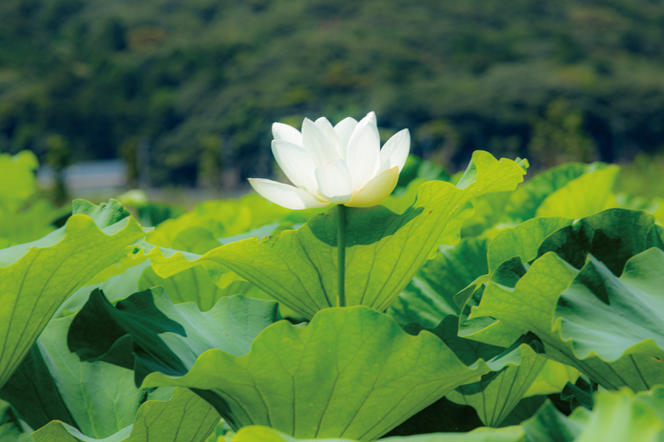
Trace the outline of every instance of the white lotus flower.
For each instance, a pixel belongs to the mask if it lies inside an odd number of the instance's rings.
[[[250,185],[263,197],[281,206],[291,209],[301,209],[321,207],[331,204],[342,204],[353,207],[370,207],[378,204],[390,194],[394,188],[409,152],[410,136],[408,129],[403,129],[390,138],[381,149],[375,113],[371,112],[358,122],[349,116],[334,126],[323,116],[314,122],[305,118],[300,131],[286,124],[274,123],[272,127],[273,136],[272,151],[277,163],[293,185],[260,178],[249,178]]]

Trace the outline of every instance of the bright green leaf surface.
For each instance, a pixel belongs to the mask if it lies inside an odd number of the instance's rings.
[[[110,436],[131,423],[141,400],[142,393],[134,386],[133,373],[129,370],[102,362],[83,362],[67,348],[67,333],[73,317],[53,319],[38,341],[49,361],[49,369],[57,384],[64,401],[82,432],[88,436],[100,438]]]
[[[296,437],[341,437],[371,440],[385,433],[453,388],[479,378],[484,371],[467,367],[434,335],[424,332],[417,336],[408,335],[392,320],[384,315],[363,307],[326,309],[318,313],[307,327],[296,326],[284,321],[269,326],[254,340],[250,353],[240,357],[215,349],[203,353],[186,376],[175,378],[154,372],[145,379],[144,386],[177,385],[212,391],[227,401],[231,408],[231,419],[238,427],[255,424],[271,426]]]
[[[518,427],[508,427],[510,428],[492,429],[483,428],[467,433],[447,433],[407,436],[388,437],[380,440],[380,442],[523,442],[524,433],[522,429]],[[331,438],[319,439],[297,439],[279,432],[271,428],[260,426],[250,426],[242,429],[231,439],[231,442],[355,442],[348,439]]]
[[[518,348],[505,355],[498,357],[488,362],[493,371],[483,376],[479,382],[462,386],[446,395],[448,399],[460,404],[472,406],[477,412],[479,417],[485,425],[493,427],[500,425],[524,396],[544,366],[546,359],[534,351],[527,344],[521,344]]]
[[[127,218],[110,226],[100,229],[88,215],[74,214],[63,228],[36,242],[0,250],[0,294],[0,303],[3,307],[0,311],[0,385],[4,384],[25,355],[60,304],[70,295],[98,272],[110,265],[127,253],[128,245],[143,234],[142,230],[134,220]]]
[[[426,182],[420,186],[416,203],[402,214],[395,214],[382,207],[348,210],[345,291],[348,305],[365,305],[381,311],[388,307],[439,243],[439,238],[456,233],[460,227],[455,217],[471,199],[483,194],[511,190],[521,181],[525,172],[516,162],[505,159],[497,160],[486,152],[479,151],[474,153],[471,163],[457,186],[441,181]],[[338,292],[336,251],[336,211],[331,211],[314,218],[298,230],[285,231],[271,239],[260,242],[254,239],[239,241],[212,250],[196,261],[207,264],[214,263],[227,267],[254,284],[279,301],[309,318],[320,309],[336,305]],[[155,271],[163,277],[171,275],[193,265],[190,261],[196,260],[196,256],[178,254],[168,258],[155,254],[152,259]]]
[[[616,203],[611,190],[619,169],[617,165],[608,167],[585,174],[571,181],[547,197],[537,209],[536,216],[541,217],[555,217],[578,218],[586,217],[610,207],[614,207]]]
[[[19,209],[25,202],[37,189],[36,179],[34,173],[38,166],[38,161],[34,154],[29,151],[23,151],[16,155],[0,154],[0,176],[2,176],[2,180],[0,180],[0,213],[5,212],[9,214]]]
[[[193,303],[173,304],[166,295],[158,291],[137,293],[113,306],[100,291],[95,291],[74,321],[70,330],[68,339],[70,348],[86,360],[103,360],[135,369],[136,379],[140,382],[148,372],[157,370],[171,374],[183,374],[189,369],[200,354],[212,347],[238,355],[247,353],[254,338],[267,326],[280,319],[276,303],[239,296],[221,298],[210,311],[203,312]]]
[[[601,391],[595,394],[595,405],[591,411],[578,407],[569,418],[565,416],[548,403],[538,411],[537,415],[523,426],[526,432],[528,442],[661,442],[664,438],[664,389],[660,387],[647,392],[635,394],[625,389],[613,392]]]
[[[157,275],[151,267],[147,267],[142,274],[138,283],[139,290],[143,290],[155,287],[162,287],[173,303],[195,302],[198,307],[204,311],[208,310],[214,306],[219,298],[224,295],[224,290],[214,283],[208,271],[201,267],[194,267],[183,271],[168,278],[162,278]]]
[[[619,275],[622,271],[626,261],[631,257],[651,247],[664,248],[664,229],[655,223],[653,216],[643,212],[620,209],[610,209],[580,220],[549,235],[542,243],[538,251],[538,256],[552,250],[573,266],[580,268],[585,264],[587,254],[591,254],[609,268],[614,274]]]
[[[488,426],[499,426],[523,397],[547,360],[534,351],[528,344],[542,346],[531,336],[524,336],[508,349],[467,339],[457,336],[458,322],[456,317],[448,315],[434,331],[457,356],[467,365],[475,364],[479,359],[485,360],[491,371],[483,375],[479,381],[460,386],[446,395],[449,400],[459,404],[472,406],[483,423]]]
[[[100,439],[90,437],[65,424],[55,420],[31,435],[35,442],[148,442],[152,441],[165,442],[203,442],[214,428],[219,420],[219,415],[208,403],[187,389],[176,389],[171,399],[165,402],[159,401],[148,401],[139,408],[133,425],[124,428],[108,438]]]
[[[51,374],[40,346],[35,343],[21,363],[0,391],[0,397],[12,404],[13,410],[18,416],[32,428],[38,428],[46,424],[51,420],[57,419],[72,425],[77,425],[64,401],[54,378]]]
[[[8,246],[28,242],[47,234],[55,229],[52,223],[57,218],[63,214],[63,212],[54,208],[52,204],[46,200],[38,200],[22,210],[4,214],[0,211],[0,247],[3,247],[3,241]]]
[[[498,233],[491,241],[488,247],[487,256],[489,270],[492,272],[502,263],[514,257],[519,257],[524,262],[528,262],[537,257],[537,252],[543,240],[552,233],[571,223],[571,220],[563,218],[535,218],[526,221],[515,227],[504,230]]]
[[[539,374],[526,393],[525,396],[545,395],[560,392],[568,382],[573,384],[579,377],[579,371],[570,365],[564,364],[551,359],[548,359]]]
[[[441,246],[432,259],[425,263],[405,289],[401,293],[390,309],[390,315],[403,325],[414,323],[419,324],[422,328],[433,329],[448,315],[459,315],[459,308],[453,298],[457,293],[480,276],[487,273],[487,261],[486,240],[471,238],[463,240],[455,246]]]
[[[653,247],[629,260],[620,279],[615,277],[607,267],[590,255],[585,266],[579,271],[552,253],[547,253],[535,261],[513,289],[493,283],[488,284],[479,307],[472,313],[474,317],[488,315],[498,319],[506,326],[522,333],[533,331],[545,344],[547,353],[560,361],[573,365],[605,387],[615,389],[625,384],[635,390],[643,390],[664,381],[664,332],[661,315],[664,310],[661,288],[663,283],[664,251]]]
[[[590,165],[578,163],[568,163],[542,172],[529,179],[512,193],[506,211],[509,217],[518,220],[527,220],[535,217],[538,208],[547,197],[573,180],[581,176],[586,173],[606,166],[601,163],[595,163]]]
[[[585,427],[580,435],[576,438],[574,442],[661,442],[664,438],[664,390],[660,388],[651,392],[635,395],[625,390],[618,392],[601,392],[596,395],[596,404]]]
[[[573,442],[580,433],[585,425],[584,418],[586,417],[585,410],[577,409],[574,420],[569,418],[556,409],[550,401],[546,401],[540,408],[534,416],[523,424],[527,442]]]
[[[141,252],[136,254],[127,255],[113,265],[105,269],[87,283],[87,285],[79,289],[62,304],[56,315],[65,316],[79,312],[88,300],[92,291],[98,289],[104,292],[110,302],[115,302],[127,298],[129,295],[140,291],[138,284],[141,276],[150,263]]]
[[[199,442],[204,440],[212,431],[218,422],[220,417],[213,407],[198,396],[187,389],[176,389],[171,400],[167,402],[149,401],[142,405],[138,411],[131,435],[126,442],[146,442],[150,441],[169,442]]]
[[[197,205],[189,212],[182,215],[178,218],[167,220],[159,225],[148,237],[148,241],[152,244],[163,247],[176,248],[177,244],[191,246],[181,249],[193,252],[202,253],[219,244],[219,238],[241,234],[277,221],[283,220],[287,223],[303,222],[316,211],[293,212],[270,202],[255,194],[249,194],[239,199],[208,201]]]

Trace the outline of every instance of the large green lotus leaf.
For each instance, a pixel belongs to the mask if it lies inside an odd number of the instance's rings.
[[[347,237],[345,280],[345,292],[348,305],[365,305],[381,311],[388,307],[439,243],[441,236],[447,237],[461,228],[455,217],[473,198],[486,193],[512,190],[522,179],[524,171],[516,162],[505,159],[497,160],[485,151],[474,152],[473,158],[465,174],[456,186],[446,182],[431,181],[420,185],[416,203],[402,214],[396,214],[382,207],[349,210],[347,218]],[[284,232],[260,242],[253,238],[235,242],[212,250],[201,257],[177,253],[167,258],[155,252],[151,258],[156,272],[165,277],[199,263],[223,265],[251,282],[282,303],[310,319],[319,309],[337,305],[338,293],[336,231],[336,211],[329,211],[315,217],[297,230]]]
[[[587,173],[571,181],[547,197],[537,209],[536,216],[541,217],[557,217],[580,218],[588,216],[608,208],[616,206],[616,202],[611,190],[619,170],[619,166],[608,166],[602,169]]]
[[[482,236],[491,237],[493,228],[497,230],[501,228],[500,224],[505,220],[505,210],[510,198],[512,191],[498,192],[480,196],[472,200],[473,210],[472,215],[468,219],[464,221],[461,231],[461,237],[466,238]]]
[[[61,210],[56,209],[48,200],[36,200],[27,207],[19,211],[3,214],[0,217],[0,247],[8,246],[22,243],[34,240],[47,234],[55,229],[52,223],[63,214]]]
[[[614,274],[619,275],[622,271],[626,261],[631,257],[651,247],[664,248],[664,229],[656,224],[653,216],[644,212],[621,209],[609,209],[600,213],[587,217],[557,231],[547,237],[542,243],[538,251],[538,256],[550,251],[556,253],[569,263],[578,268],[584,265],[587,253],[591,254],[606,265]]]
[[[635,395],[625,389],[618,392],[599,392],[595,398],[595,406],[586,421],[584,429],[574,442],[622,442],[626,441],[643,442],[661,442],[664,438],[664,390],[660,387],[649,392],[645,392]]]
[[[549,403],[540,409],[535,417],[523,425],[528,441],[540,442],[661,442],[664,438],[664,389],[659,387],[649,391],[635,394],[626,389],[615,391],[601,391],[595,394],[593,410],[589,411],[582,407],[578,408],[568,417],[560,413]]]
[[[547,197],[570,182],[586,173],[605,167],[603,163],[595,163],[590,165],[578,163],[568,163],[547,170],[540,173],[529,179],[515,191],[511,195],[506,211],[507,217],[517,220],[527,220],[535,217],[538,208]]]
[[[141,291],[139,288],[139,282],[144,271],[149,268],[150,262],[140,250],[138,253],[128,255],[124,257],[98,274],[84,286],[79,289],[70,296],[61,306],[58,310],[55,317],[62,316],[67,316],[78,313],[88,300],[92,291],[98,289],[104,292],[110,302],[116,302],[126,298],[131,294]]]
[[[531,336],[524,336],[507,349],[467,339],[457,336],[458,322],[456,317],[448,315],[434,331],[457,356],[467,365],[475,364],[480,359],[486,362],[491,371],[483,375],[479,381],[460,386],[446,395],[449,400],[461,405],[468,405],[474,408],[482,422],[488,426],[497,426],[501,424],[523,397],[545,364],[547,359],[534,351],[529,345],[542,346]]]
[[[635,256],[628,261],[621,277],[617,278],[605,265],[589,254],[585,265],[580,271],[550,251],[537,259],[513,289],[490,281],[484,291],[479,307],[472,312],[471,317],[490,316],[499,320],[503,325],[521,333],[532,331],[544,342],[546,353],[555,359],[574,366],[606,388],[615,389],[625,385],[635,390],[643,390],[664,382],[664,333],[661,316],[664,309],[661,287],[664,282],[661,270],[664,265],[664,252],[656,247]]]
[[[233,272],[222,269],[207,269],[201,266],[193,266],[164,279],[155,273],[151,266],[147,266],[138,280],[136,289],[129,293],[161,286],[174,304],[189,302],[195,302],[203,312],[210,309],[222,297],[240,295],[273,301],[271,297],[254,285]],[[282,305],[282,314],[293,317],[298,315]]]
[[[250,194],[238,199],[208,201],[197,205],[190,211],[177,218],[164,221],[148,235],[148,242],[155,245],[169,248],[174,247],[174,243],[198,245],[195,249],[202,247],[205,251],[214,245],[219,245],[218,238],[240,234],[282,220],[288,224],[304,222],[313,213],[318,211],[304,211],[294,212],[269,202],[255,194]],[[195,251],[189,248],[182,250]]]
[[[371,440],[385,433],[457,386],[476,380],[487,370],[483,363],[472,369],[463,363],[435,336],[425,331],[415,336],[407,334],[389,317],[363,306],[320,310],[306,327],[292,325],[286,321],[281,321],[266,328],[254,341],[248,354],[240,357],[217,349],[210,350],[202,354],[188,373],[180,378],[157,373],[150,374],[144,381],[143,387],[167,385],[188,387],[212,392],[225,400],[230,405],[230,416],[223,416],[237,427],[249,425],[266,425],[300,438],[324,437],[340,437]]]
[[[61,420],[77,428],[90,437],[108,437],[133,422],[135,413],[143,397],[142,393],[135,387],[133,373],[129,370],[101,362],[90,363],[80,361],[76,355],[69,352],[66,341],[67,332],[74,316],[53,319],[40,336],[38,342],[10,379],[2,389],[2,394],[17,410],[21,418],[33,428],[39,428],[54,419]]]
[[[630,257],[651,247],[664,247],[663,235],[664,229],[656,225],[652,216],[643,212],[620,209],[610,209],[577,221],[550,234],[542,242],[542,238],[560,222],[564,224],[564,220],[546,219],[533,219],[497,235],[489,245],[489,262],[492,267],[491,280],[503,286],[514,287],[517,281],[526,271],[527,266],[523,264],[547,252],[553,251],[569,263],[578,268],[584,265],[587,255],[591,254],[605,264],[617,275],[621,272],[625,263]],[[468,304],[461,321],[460,334],[487,342],[509,345],[517,336],[498,321],[485,317],[468,320],[465,315],[468,311],[468,307],[476,304],[481,298],[484,287],[484,281],[479,281],[473,286],[463,291],[460,302]],[[509,259],[497,266],[501,258]]]
[[[487,362],[492,372],[484,375],[480,381],[459,387],[445,396],[457,404],[473,406],[479,417],[485,425],[493,427],[499,426],[525,396],[530,387],[546,363],[546,359],[534,351],[526,344],[522,344],[515,349],[506,354],[501,355]]]
[[[481,428],[468,433],[438,433],[407,436],[398,436],[385,438],[378,441],[383,442],[524,442],[524,431],[519,427],[510,427],[498,429]],[[230,442],[357,442],[352,440],[335,438],[313,439],[298,439],[287,435],[269,427],[261,426],[249,426],[243,428],[232,438]]]
[[[0,154],[0,174],[3,178],[0,182],[0,213],[4,212],[10,214],[19,209],[37,190],[37,184],[34,172],[38,168],[38,163],[37,159],[33,153],[29,151],[22,151],[16,155]]]
[[[96,288],[100,288],[111,302],[117,302],[136,292],[158,287],[162,288],[173,303],[195,302],[202,311],[209,310],[222,296],[242,295],[257,298],[271,300],[270,297],[252,284],[230,271],[208,271],[201,267],[194,267],[183,271],[167,278],[160,278],[151,267],[151,263],[143,251],[139,251],[123,258],[97,275],[85,286],[76,291],[70,298],[65,301],[59,310],[65,315],[78,312],[88,300],[90,293]]]
[[[96,290],[91,293],[89,300],[76,317],[69,331],[68,340],[69,348],[83,359],[92,361],[101,360],[134,369],[138,384],[150,372],[157,370],[171,374],[183,374],[192,367],[198,355],[211,348],[215,348],[239,355],[248,352],[252,341],[266,326],[280,319],[276,303],[239,296],[221,298],[212,309],[202,313],[195,303],[185,303],[174,305],[164,293],[159,291],[147,291],[136,293],[113,306],[100,290]]]
[[[188,389],[175,389],[172,397],[167,401],[159,401],[153,400],[143,403],[138,410],[133,423],[107,438],[101,439],[91,437],[66,424],[59,421],[53,421],[32,434],[33,442],[147,442],[151,441],[166,442],[203,442],[211,433],[220,419],[219,415],[211,405]]]
[[[528,262],[537,257],[539,248],[544,239],[554,232],[570,224],[572,221],[565,218],[535,218],[526,221],[514,227],[503,230],[494,237],[489,244],[487,252],[488,269],[491,272],[495,271],[499,265],[508,260],[515,257],[519,257],[524,262]]]
[[[183,271],[168,278],[162,278],[157,275],[151,267],[147,267],[141,276],[138,285],[138,290],[144,290],[155,287],[162,287],[173,303],[195,302],[201,310],[205,311],[211,309],[224,294],[224,290],[216,284],[207,270],[201,267],[194,267]]]
[[[454,299],[456,294],[479,277],[487,273],[487,252],[485,239],[468,238],[463,240],[455,246],[440,246],[433,258],[425,263],[391,306],[389,311],[390,315],[403,325],[416,324],[425,329],[434,329],[447,315],[458,315],[460,310]]]
[[[535,415],[522,424],[524,430],[526,435],[525,442],[573,442],[583,429],[586,423],[588,415],[585,409],[578,408],[575,410],[574,417],[570,418],[556,409],[551,402],[547,400],[537,411]]]
[[[568,382],[574,384],[578,379],[580,374],[578,370],[569,365],[561,363],[552,359],[548,359],[542,369],[525,394],[526,397],[541,395],[546,395],[561,392]]]
[[[142,393],[135,387],[132,371],[102,362],[83,362],[67,348],[67,332],[74,316],[52,320],[37,341],[48,361],[49,371],[55,380],[63,399],[80,430],[86,435],[100,438],[109,436],[131,423],[142,398]]]
[[[0,250],[0,303],[3,307],[0,311],[0,385],[4,384],[25,355],[58,307],[64,300],[96,274],[126,254],[131,243],[143,235],[143,231],[135,221],[128,217],[108,226],[98,226],[92,217],[82,214],[73,214],[64,227],[37,241]]]
[[[565,226],[569,225],[571,221],[564,218],[534,218],[526,221],[516,226],[502,230],[489,242],[486,253],[489,274],[485,277],[476,279],[463,290],[456,294],[455,302],[463,307],[461,314],[460,336],[473,336],[477,340],[498,345],[509,346],[518,335],[511,330],[506,328],[498,321],[494,321],[487,317],[480,317],[472,320],[467,317],[471,307],[479,302],[486,282],[490,279],[497,283],[512,287],[525,270],[522,263],[529,262],[537,257],[540,245],[545,238]]]
[[[14,373],[0,390],[0,397],[12,404],[13,409],[20,419],[32,428],[38,428],[55,418],[76,426],[76,423],[65,403],[54,379],[50,372],[39,345],[34,344]]]

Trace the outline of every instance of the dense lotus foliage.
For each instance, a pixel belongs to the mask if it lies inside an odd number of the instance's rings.
[[[300,441],[479,442],[656,442],[664,439],[664,203],[613,192],[618,166],[568,163],[524,179],[528,163],[524,160],[497,159],[487,152],[475,151],[466,170],[452,177],[413,156],[405,163],[395,191],[377,207],[346,209],[345,261],[338,261],[337,211],[332,207],[290,211],[252,194],[238,199],[205,202],[186,212],[150,203],[123,205],[114,199],[98,205],[77,199],[68,211],[57,210],[39,197],[33,173],[38,164],[29,152],[0,158],[0,240],[0,441],[67,442],[296,442]],[[345,306],[339,306],[339,292],[345,292]]]

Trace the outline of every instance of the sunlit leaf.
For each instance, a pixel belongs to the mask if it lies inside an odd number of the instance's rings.
[[[426,182],[420,186],[416,203],[402,214],[396,214],[382,207],[349,210],[347,220],[348,233],[346,254],[345,287],[347,305],[365,305],[381,311],[388,307],[439,243],[440,236],[454,236],[461,226],[454,217],[474,198],[485,193],[512,190],[521,180],[525,172],[516,162],[505,159],[497,160],[486,152],[476,151],[466,172],[457,186],[441,181]],[[151,257],[155,271],[163,277],[176,273],[199,263],[220,265],[230,269],[257,286],[280,302],[310,318],[320,309],[336,305],[338,295],[336,229],[336,210],[315,217],[298,230],[284,232],[261,242],[254,239],[234,242],[212,250],[201,257],[190,254],[159,255],[157,248]]]
[[[147,374],[156,370],[171,374],[183,374],[189,370],[198,356],[209,348],[215,348],[239,355],[248,352],[252,341],[266,326],[280,319],[276,303],[237,296],[221,298],[211,310],[203,312],[192,302],[174,305],[166,295],[158,291],[153,292],[147,291],[136,293],[113,306],[100,290],[96,290],[91,293],[89,300],[76,317],[69,332],[68,341],[70,349],[87,361],[103,360],[135,370],[136,379],[140,383]]]
[[[608,166],[608,167],[585,174],[571,181],[548,196],[537,209],[536,216],[541,217],[556,217],[579,218],[585,217],[617,205],[611,191],[616,177],[619,170],[618,166]]]
[[[479,277],[487,272],[487,257],[486,240],[471,238],[463,240],[455,246],[440,246],[432,259],[426,262],[424,266],[420,269],[390,308],[390,315],[402,324],[406,325],[415,323],[426,329],[433,329],[448,315],[458,315],[461,309],[456,303],[454,297],[458,292]]]
[[[80,361],[76,355],[69,352],[66,341],[67,333],[73,316],[51,320],[27,358],[4,387],[2,393],[17,409],[21,417],[35,429],[46,424],[51,420],[56,419],[63,420],[88,436],[100,438],[110,436],[133,422],[135,413],[144,395],[134,385],[133,373],[129,370],[101,362],[90,363]]]
[[[503,325],[522,333],[533,331],[544,343],[547,354],[560,361],[572,365],[606,388],[615,389],[624,385],[638,391],[664,382],[664,332],[661,315],[664,310],[664,300],[661,295],[664,260],[664,250],[652,248],[631,258],[625,266],[622,276],[618,278],[600,261],[589,254],[582,269],[578,270],[550,251],[535,261],[513,289],[490,282],[484,291],[480,305],[471,316],[475,317],[488,315],[501,321]]]
[[[74,214],[64,227],[37,241],[0,250],[0,303],[4,306],[0,311],[0,385],[4,384],[25,355],[60,304],[70,295],[95,275],[127,253],[129,244],[142,236],[143,231],[134,220],[128,217],[109,226],[96,224],[94,219],[84,214]]]
[[[144,403],[138,410],[134,423],[126,427],[107,438],[101,439],[90,437],[70,426],[57,421],[53,421],[32,434],[33,442],[148,442],[152,441],[167,442],[203,442],[213,430],[219,420],[219,416],[212,406],[192,392],[186,389],[175,389],[172,398],[165,402],[153,400]]]
[[[238,427],[257,424],[270,426],[300,438],[323,437],[341,437],[371,440],[383,434],[459,385],[478,379],[485,369],[467,367],[435,336],[426,331],[416,336],[407,335],[391,318],[364,307],[326,309],[319,312],[306,327],[295,326],[283,320],[266,328],[255,340],[249,353],[241,357],[216,349],[203,353],[188,373],[181,377],[171,377],[155,372],[146,378],[143,386],[173,385],[208,390],[226,400],[230,407],[228,418]]]

